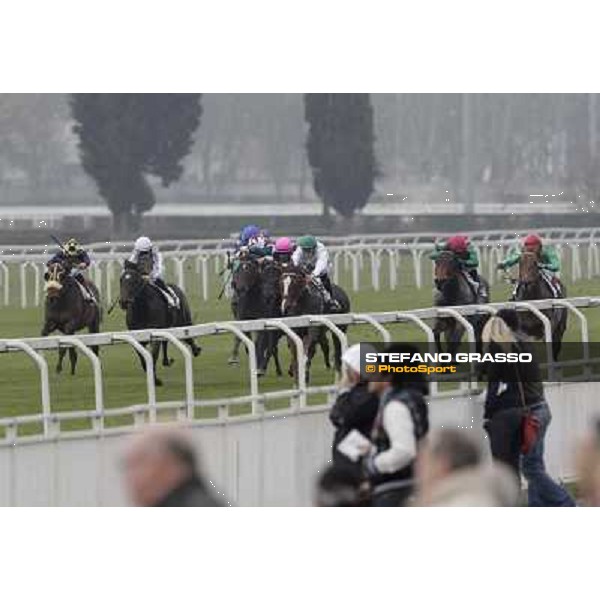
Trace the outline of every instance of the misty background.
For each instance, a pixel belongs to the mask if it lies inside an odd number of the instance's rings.
[[[585,195],[584,202],[596,186],[598,143],[597,102],[595,94],[373,94],[375,152],[380,173],[374,197],[390,194],[416,196],[423,202],[452,198],[478,202],[524,199],[532,192],[561,190],[575,197]],[[167,190],[158,189],[158,202],[265,199],[316,200],[305,152],[306,127],[301,94],[204,94],[202,101],[203,114],[190,155],[185,159],[182,179]],[[0,204],[72,203],[103,204],[92,181],[81,169],[67,94],[1,94],[0,99]]]
[[[228,237],[249,221],[257,221],[274,231],[294,235],[309,231],[318,235],[335,234],[419,231],[455,232],[482,229],[528,230],[545,227],[591,227],[600,189],[598,162],[598,102],[596,94],[365,94],[372,108],[376,178],[368,203],[350,218],[328,211],[315,191],[306,149],[309,127],[305,120],[304,94],[202,94],[198,126],[191,129],[191,147],[182,152],[182,171],[167,188],[151,172],[144,177],[157,204],[141,215],[138,224],[119,230],[122,219],[112,216],[93,179],[82,169],[68,94],[0,94],[0,231],[5,244],[47,243],[49,231],[58,236],[77,236],[86,241],[128,239],[139,231],[159,239]],[[366,142],[360,148],[350,149],[340,179],[342,183]],[[130,117],[116,113],[119,128]],[[355,189],[350,175],[345,186]],[[325,135],[322,148],[329,148]],[[113,145],[118,150],[118,134]]]

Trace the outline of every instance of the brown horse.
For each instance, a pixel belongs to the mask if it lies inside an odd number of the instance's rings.
[[[523,252],[519,262],[519,272],[515,290],[513,296],[513,300],[522,301],[549,299],[557,297],[562,298],[566,297],[566,289],[562,282],[557,284],[558,296],[555,295],[547,276],[539,266],[539,256],[533,252]],[[557,359],[561,348],[563,335],[566,329],[568,316],[567,309],[561,308],[540,311],[550,320],[552,332],[553,357]],[[540,339],[544,339],[544,331],[542,322],[531,312],[527,311],[520,314],[520,325],[522,330],[530,336]]]
[[[304,269],[290,265],[281,272],[280,282],[281,316],[318,315],[328,313],[323,296],[313,283],[311,277]],[[329,348],[327,337],[327,330],[321,325],[298,328],[297,332],[303,340],[304,351],[307,358],[306,373],[308,380],[311,363],[315,353],[317,343],[321,345],[327,366],[329,368],[328,360]],[[332,293],[341,308],[335,312],[346,313],[350,311],[350,301],[345,292],[338,285],[332,285]],[[337,372],[341,371],[341,344],[336,335],[332,336],[334,351],[334,366]],[[298,375],[297,368],[297,357],[295,345],[288,338],[288,343],[292,357],[290,366],[289,374],[297,379]],[[340,330],[345,331],[346,327],[339,325]]]
[[[87,326],[89,333],[98,333],[101,320],[101,311],[98,290],[92,282],[87,282],[87,288],[94,297],[95,301],[86,300],[80,287],[80,283],[71,275],[68,267],[62,263],[53,263],[45,275],[46,283],[45,320],[41,335],[46,336],[55,331],[59,332],[65,335],[71,335]],[[71,367],[71,374],[75,373],[77,361],[77,353],[74,347],[69,347],[69,356]],[[63,360],[67,349],[62,346],[59,350],[59,356],[56,371],[60,373],[63,367]],[[98,347],[92,347],[93,351],[98,355]]]
[[[476,292],[468,281],[455,255],[450,251],[442,251],[435,262],[434,273],[434,281],[436,289],[434,296],[434,305],[440,307],[449,306],[447,307],[489,302],[489,294],[482,295]],[[457,350],[464,333],[464,327],[452,317],[437,317],[433,329],[437,352],[443,352],[441,338],[444,333],[448,353],[453,353]],[[479,345],[481,332],[488,317],[484,315],[467,316],[467,320],[474,326],[477,344]],[[480,278],[480,285],[488,289],[488,283],[484,278]]]

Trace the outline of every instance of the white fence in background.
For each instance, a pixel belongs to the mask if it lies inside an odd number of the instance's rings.
[[[337,283],[343,278],[349,281],[350,289],[395,290],[401,286],[400,276],[403,263],[410,272],[413,284],[420,288],[426,284],[425,271],[433,268],[427,256],[435,240],[442,238],[442,234],[422,233],[418,234],[380,234],[322,238],[329,246],[334,279]],[[227,259],[226,251],[232,247],[232,239],[226,240],[185,240],[160,242],[166,265],[170,270],[171,277],[181,288],[205,301],[216,297],[223,283],[223,273]],[[55,246],[0,246],[0,305],[39,306],[43,300],[43,278],[44,266]],[[564,272],[572,282],[600,275],[600,249],[598,245],[600,229],[565,229],[540,230],[545,239],[556,247],[562,260]],[[123,260],[129,256],[132,242],[108,242],[89,245],[93,260],[90,275],[100,290],[104,302],[110,305],[118,291],[118,280]],[[519,237],[515,232],[495,230],[468,233],[480,256],[481,271],[493,284],[499,277],[495,266],[518,241]]]
[[[421,309],[405,312],[296,317],[280,319],[203,324],[182,328],[0,341],[0,363],[4,354],[22,352],[37,366],[40,382],[40,413],[0,419],[4,435],[0,442],[0,504],[116,505],[124,503],[116,461],[123,435],[143,424],[167,417],[189,425],[198,444],[206,451],[206,467],[211,479],[232,503],[243,505],[302,505],[310,503],[310,491],[317,471],[328,461],[331,436],[326,414],[335,390],[334,385],[312,386],[304,382],[305,359],[301,342],[292,329],[318,324],[326,325],[345,347],[348,339],[338,326],[369,325],[383,342],[392,338],[388,326],[399,323],[412,323],[422,331],[426,341],[433,343],[432,319],[441,316],[458,318],[466,327],[468,340],[474,341],[474,330],[464,317],[509,306],[534,313],[544,324],[546,341],[550,341],[550,322],[540,311],[553,307],[565,307],[578,324],[585,355],[589,339],[586,309],[596,310],[600,305],[600,297]],[[202,356],[194,364],[189,350],[181,341],[187,338],[226,334],[236,336],[248,348],[249,391],[244,396],[205,401],[195,395],[194,365],[202,369]],[[553,474],[565,479],[574,475],[570,455],[574,442],[600,408],[598,383],[570,383],[548,384],[548,395],[555,417],[548,443],[549,464]],[[59,412],[52,410],[46,351],[74,345],[92,362],[95,409]],[[106,346],[126,343],[145,357],[148,371],[143,384],[140,370],[140,387],[145,386],[146,403],[111,409],[104,404],[102,360],[89,351],[92,345]],[[260,392],[255,351],[249,333],[278,328],[296,344],[299,357],[299,382],[288,389]],[[457,389],[441,391],[433,381],[430,404],[433,426],[455,425],[480,430],[482,419],[480,391],[474,380],[457,384]],[[185,394],[180,400],[157,403],[150,357],[139,343],[168,339],[184,357]],[[134,426],[107,426],[109,418],[132,415]],[[88,419],[89,430],[67,431],[61,424]],[[201,418],[196,415],[196,408],[216,406],[217,417]],[[42,428],[39,434],[24,434],[19,429],[32,423]],[[269,400],[288,399],[285,408],[269,409]],[[241,416],[233,415],[232,406],[249,406],[249,412]],[[554,367],[550,352],[547,357],[551,371]]]

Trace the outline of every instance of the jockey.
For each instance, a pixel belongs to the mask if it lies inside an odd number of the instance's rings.
[[[531,252],[537,255],[542,275],[552,291],[555,297],[559,297],[561,293],[559,276],[560,266],[560,259],[554,247],[545,245],[539,235],[532,233],[525,237],[521,248],[513,248],[505,260],[498,264],[497,269],[506,269],[520,262],[522,252]]]
[[[89,302],[95,302],[95,296],[88,287],[87,279],[84,275],[91,263],[88,252],[82,248],[76,239],[70,238],[65,244],[47,263],[48,267],[56,263],[62,263],[68,268],[70,276],[74,278],[80,286],[84,299]]]
[[[259,228],[257,225],[247,225],[242,230],[236,243],[236,252],[237,256],[246,252],[254,257],[260,258],[271,255],[272,250],[272,246],[268,230]]]
[[[289,263],[292,259],[292,255],[294,251],[294,245],[289,237],[281,237],[276,240],[273,250],[273,259],[280,263]]]
[[[457,235],[449,238],[444,242],[436,242],[434,251],[430,254],[430,258],[435,261],[443,251],[449,251],[453,253],[459,264],[460,268],[468,282],[474,290],[477,296],[484,297],[488,295],[484,285],[481,285],[481,280],[478,272],[479,262],[478,256],[475,248],[467,237],[462,235]]]
[[[310,272],[313,283],[322,294],[329,308],[334,309],[340,309],[339,303],[333,298],[331,282],[328,273],[330,266],[328,252],[324,244],[320,242],[312,235],[305,235],[297,238],[297,246],[292,255],[292,261],[295,266],[305,267]]]
[[[148,237],[143,236],[136,239],[132,253],[128,261],[137,265],[143,264],[147,260],[150,267],[150,272],[143,274],[149,278],[150,282],[162,292],[170,308],[179,308],[179,299],[172,289],[167,286],[163,279],[164,269],[162,256],[157,248]]]

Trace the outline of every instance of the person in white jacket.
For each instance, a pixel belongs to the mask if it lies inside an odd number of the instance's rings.
[[[429,386],[425,375],[421,373],[393,373],[384,377],[379,373],[378,380],[370,381],[369,390],[378,394],[380,401],[379,409],[371,435],[371,445],[365,449],[364,465],[372,486],[372,505],[377,506],[395,506],[404,505],[414,490],[414,467],[420,442],[426,435],[429,428],[427,404],[425,398],[429,392]],[[418,352],[416,348],[409,344],[392,343],[386,347],[385,352],[413,355]]]
[[[313,279],[315,286],[319,289],[330,309],[335,310],[340,310],[340,305],[333,296],[331,281],[329,277],[330,262],[329,261],[329,254],[324,244],[311,235],[305,235],[298,238],[296,242],[296,249],[292,255],[292,261],[295,266],[301,266],[306,268],[310,273]]]
[[[179,299],[170,287],[168,287],[164,281],[164,265],[161,253],[148,237],[143,236],[136,239],[132,253],[128,261],[137,265],[148,265],[149,272],[144,273],[149,279],[151,283],[161,290],[170,307],[177,308],[179,305]]]

